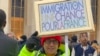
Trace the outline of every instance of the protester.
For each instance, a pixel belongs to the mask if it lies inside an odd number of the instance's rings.
[[[100,56],[100,46],[97,46],[97,48],[94,53],[94,56]]]
[[[17,56],[18,45],[17,41],[11,38],[9,38],[5,33],[4,35],[4,30],[3,30],[6,24],[6,16],[5,12],[1,9],[0,10],[0,56]]]
[[[59,47],[61,43],[61,36],[44,36],[46,37],[41,37],[41,44],[43,48],[42,48],[38,51],[37,52],[33,52],[31,56],[62,56],[63,55],[64,56],[64,53],[63,52],[59,50]]]
[[[26,42],[26,43],[22,49],[21,50],[18,56],[31,56],[32,52],[35,51],[39,50],[41,47],[40,42],[40,38],[38,36],[38,32],[36,30],[31,36]]]
[[[22,40],[18,41],[19,48],[19,52],[25,44],[27,40],[27,36],[25,35],[23,35],[19,38]]]
[[[87,42],[88,42],[88,36],[87,32],[82,32],[84,33],[80,33],[80,39],[79,37],[80,41],[80,44],[75,46],[72,51],[72,56],[93,56],[95,49],[94,51],[94,47],[93,49]]]
[[[71,42],[69,43],[70,53],[72,52],[72,48],[79,44],[77,41],[77,36],[75,35],[74,34],[71,38]],[[70,56],[71,56],[71,55],[70,54]]]
[[[99,46],[97,41],[95,40],[93,40],[91,44],[91,46],[95,49],[94,56],[100,56],[100,46]]]

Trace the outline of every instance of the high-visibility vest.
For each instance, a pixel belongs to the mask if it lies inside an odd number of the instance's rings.
[[[26,49],[26,45],[24,45],[24,46],[21,50],[18,56],[31,56],[32,52],[30,52]]]
[[[59,48],[61,51],[65,52],[66,50],[65,49],[65,44],[61,44]],[[69,47],[66,47],[67,48],[68,48],[67,50],[68,54],[67,52],[66,56],[70,56],[70,51]],[[64,54],[65,56],[65,53]]]
[[[59,48],[62,52],[63,50],[63,54],[59,55],[60,56],[67,56],[65,55],[70,56],[70,51],[68,47],[68,54],[65,53],[65,45],[63,44],[61,44]],[[40,50],[38,51],[32,51],[34,52],[30,55],[33,56],[46,56],[43,52],[42,54]]]
[[[46,54],[44,54],[39,51],[32,51],[34,52],[30,55],[33,56],[46,56]],[[60,56],[66,56],[64,52],[63,54],[59,55]]]

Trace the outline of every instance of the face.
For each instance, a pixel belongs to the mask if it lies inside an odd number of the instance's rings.
[[[88,38],[87,40],[88,37],[86,33],[82,33],[81,35],[80,33],[80,41],[82,45],[87,45]]]
[[[46,54],[56,54],[57,52],[58,46],[59,44],[57,40],[50,38],[52,39],[48,39],[45,41],[43,46]]]

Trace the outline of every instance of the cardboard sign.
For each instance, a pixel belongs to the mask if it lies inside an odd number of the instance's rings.
[[[35,15],[36,25],[36,29],[39,33],[39,35],[45,35],[56,34],[60,34],[70,32],[85,31],[90,31],[94,30],[93,18],[92,17],[91,8],[89,0],[88,1],[86,0],[75,0],[73,1],[36,1],[34,4]]]

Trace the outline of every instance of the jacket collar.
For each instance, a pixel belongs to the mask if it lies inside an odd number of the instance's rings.
[[[86,51],[89,47],[89,45],[85,46],[86,47]],[[85,47],[81,45],[81,48]]]

